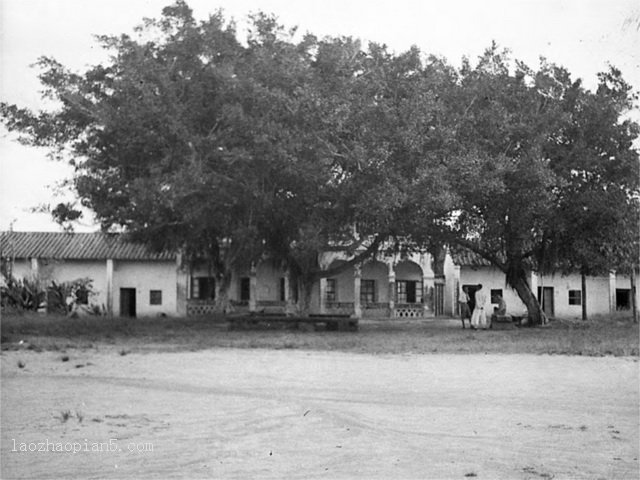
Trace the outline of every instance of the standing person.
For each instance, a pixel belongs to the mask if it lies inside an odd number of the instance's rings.
[[[467,286],[466,289],[468,301],[467,302],[469,310],[470,315],[471,315],[475,308],[475,288],[477,287]],[[471,320],[470,318],[470,322],[471,324]]]
[[[498,304],[494,309],[493,313],[491,316],[491,320],[489,324],[489,328],[492,328],[493,322],[498,320],[498,317],[503,317],[506,315],[507,307],[505,302],[501,295],[495,295],[492,299],[492,303],[496,303]]]
[[[458,300],[459,304],[460,315],[462,323],[462,328],[465,329],[465,319],[468,319],[471,327],[471,309],[469,308],[469,304],[470,298],[467,287],[463,286]]]
[[[483,284],[478,284],[477,288],[474,295],[475,303],[475,307],[471,319],[471,328],[476,329],[480,328],[485,329],[487,328],[487,320],[485,308],[486,303],[487,299],[486,294],[483,289]]]

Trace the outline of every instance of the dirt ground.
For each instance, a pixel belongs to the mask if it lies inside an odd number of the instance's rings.
[[[639,477],[639,365],[637,357],[592,357],[533,355],[385,355],[257,349],[219,349],[195,352],[126,354],[113,346],[66,352],[7,351],[2,353],[1,416],[1,478],[14,478],[307,478],[552,479],[634,479]]]

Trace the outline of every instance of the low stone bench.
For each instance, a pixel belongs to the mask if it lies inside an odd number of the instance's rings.
[[[358,331],[358,318],[353,318],[348,314],[310,314],[308,319],[305,319],[315,325],[320,325],[324,324],[326,330],[341,331]]]
[[[492,318],[491,328],[494,330],[501,330],[514,329],[515,327],[514,322],[514,318],[510,315],[498,315]]]
[[[276,315],[272,314],[266,315],[254,314],[245,316],[231,317],[227,318],[230,330],[240,330],[264,328],[289,328],[307,331],[313,330],[342,331],[357,331],[359,326],[357,318],[352,318],[348,315],[327,315],[317,314],[307,317]]]

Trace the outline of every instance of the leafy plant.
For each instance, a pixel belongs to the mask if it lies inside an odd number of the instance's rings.
[[[37,311],[46,299],[46,293],[38,280],[26,278],[22,279],[17,279],[11,277],[0,287],[1,299],[1,305],[3,309],[9,308],[20,311]]]
[[[72,312],[78,305],[84,304],[88,304],[88,298],[94,294],[94,292],[91,278],[81,278],[67,282],[59,282],[52,281],[48,288],[47,303],[47,310],[51,313],[63,313],[67,314]],[[93,313],[95,309],[91,307]]]

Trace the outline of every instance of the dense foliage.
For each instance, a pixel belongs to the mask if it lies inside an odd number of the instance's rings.
[[[4,313],[12,313],[35,312],[45,310],[50,313],[67,314],[74,314],[83,306],[83,313],[103,314],[105,309],[89,301],[95,294],[92,280],[88,278],[82,278],[66,282],[58,282],[37,277],[29,277],[22,279],[17,279],[3,272],[2,283],[0,287],[0,307]]]
[[[160,20],[146,20],[135,36],[99,37],[102,44],[114,54],[110,61],[78,75],[48,57],[39,61],[46,96],[59,102],[55,111],[34,112],[1,103],[0,114],[8,129],[21,132],[24,143],[49,147],[76,167],[73,184],[82,205],[94,211],[104,229],[118,229],[158,249],[182,249],[191,258],[206,259],[219,279],[219,300],[223,309],[231,272],[267,256],[289,271],[305,302],[315,279],[335,273],[320,267],[319,252],[336,248],[354,256],[342,269],[380,251],[436,250],[439,245],[470,249],[498,266],[526,304],[534,324],[542,319],[539,305],[525,278],[529,269],[575,269],[591,272],[636,263],[637,229],[639,188],[638,155],[632,144],[638,135],[638,125],[624,118],[637,98],[615,68],[601,75],[596,93],[586,90],[563,69],[543,61],[537,71],[513,61],[493,44],[474,66],[467,60],[458,70],[439,57],[426,57],[416,48],[397,54],[373,42],[365,48],[353,38],[318,38],[288,30],[267,14],[253,15],[247,41],[241,43],[233,25],[219,13],[197,22],[188,6],[181,1],[164,9]],[[61,221],[77,218],[77,211],[63,204],[54,210]]]

